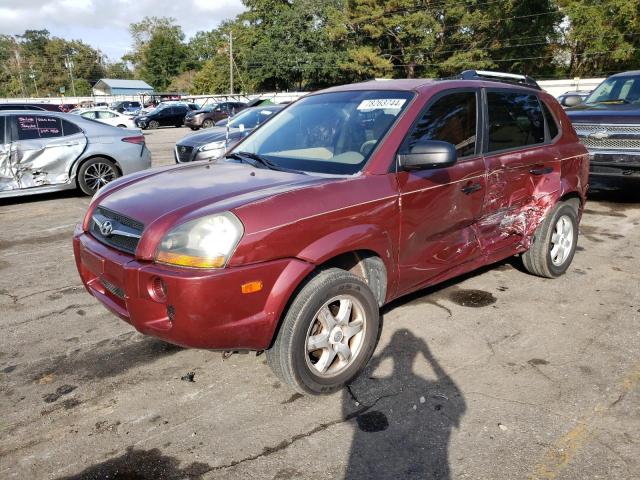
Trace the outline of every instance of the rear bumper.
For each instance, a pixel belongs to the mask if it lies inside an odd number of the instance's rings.
[[[134,257],[107,247],[77,227],[73,242],[77,268],[87,290],[111,311],[143,333],[186,347],[223,350],[261,350],[269,347],[277,327],[279,319],[291,294],[304,277],[313,270],[314,265],[295,259],[283,259],[243,267],[204,271],[195,269],[173,267],[138,261]],[[241,291],[241,284],[258,280],[263,281],[263,290],[245,295]],[[153,283],[156,278],[161,278],[166,286],[166,298],[160,299],[154,294]]]

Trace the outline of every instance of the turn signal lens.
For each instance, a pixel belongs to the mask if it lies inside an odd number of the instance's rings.
[[[220,268],[224,266],[225,262],[225,256],[219,256],[211,258],[200,257],[174,253],[163,251],[159,251],[156,260],[162,263],[177,265],[190,267],[209,268]]]
[[[253,281],[244,284],[241,286],[241,290],[243,294],[247,294],[257,292],[263,289],[263,285],[262,281]]]

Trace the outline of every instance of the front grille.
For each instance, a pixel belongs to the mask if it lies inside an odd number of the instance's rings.
[[[592,148],[614,150],[640,150],[640,139],[614,139],[616,138],[599,139],[584,137],[580,139],[587,148]]]
[[[628,134],[640,136],[640,125],[627,125],[605,124],[593,124],[573,123],[574,126],[579,135],[586,135],[604,130],[613,134]]]
[[[90,232],[92,236],[101,242],[116,249],[130,253],[135,253],[137,247],[142,233],[144,229],[144,225],[140,222],[118,213],[102,207],[97,207],[93,215],[90,228]],[[102,232],[100,226],[107,219],[111,224],[113,233],[106,235]]]
[[[589,124],[580,124],[573,124],[583,144],[588,148],[607,150],[640,150],[640,125]]]
[[[123,300],[124,300],[125,296],[125,294],[123,290],[112,283],[103,278],[100,278],[101,282],[107,291],[109,292],[113,295]]]
[[[191,156],[193,148],[192,146],[183,146],[177,145],[176,148],[176,152],[178,159],[180,163],[186,162],[190,162],[191,160]]]

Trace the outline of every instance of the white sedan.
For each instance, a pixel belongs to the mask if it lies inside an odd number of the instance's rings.
[[[120,113],[112,110],[98,108],[85,110],[78,113],[81,117],[94,120],[114,126],[124,128],[133,129],[137,129],[132,117]]]

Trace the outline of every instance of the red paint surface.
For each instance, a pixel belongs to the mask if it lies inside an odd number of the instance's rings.
[[[335,88],[368,88],[413,90],[418,94],[375,152],[361,175],[347,178],[325,177],[256,169],[246,165],[195,164],[140,172],[109,185],[94,199],[83,224],[74,235],[74,250],[79,271],[88,291],[140,331],[185,346],[216,349],[266,349],[271,343],[280,319],[294,290],[318,265],[342,253],[358,250],[372,251],[384,261],[388,274],[387,301],[526,250],[538,225],[560,198],[576,194],[584,203],[588,186],[588,156],[559,104],[546,93],[539,93],[558,119],[563,133],[551,144],[468,159],[449,168],[395,173],[393,167],[397,150],[414,121],[430,98],[441,90],[457,87],[494,87],[496,83],[469,81],[433,82],[405,80]],[[158,243],[172,226],[201,216],[228,210],[237,214],[246,231],[226,269],[202,270],[155,265],[152,260]],[[93,209],[98,204],[143,222],[146,227],[135,257],[113,250],[96,241],[86,232]],[[153,276],[162,277],[168,288],[167,301],[157,302],[148,291]],[[240,285],[259,279],[265,287],[258,293],[242,294]],[[101,278],[125,291],[124,301],[105,290]],[[481,188],[467,195],[461,189],[476,183]],[[531,175],[532,168],[549,170],[544,175]],[[167,306],[175,311],[173,322],[168,319]]]

